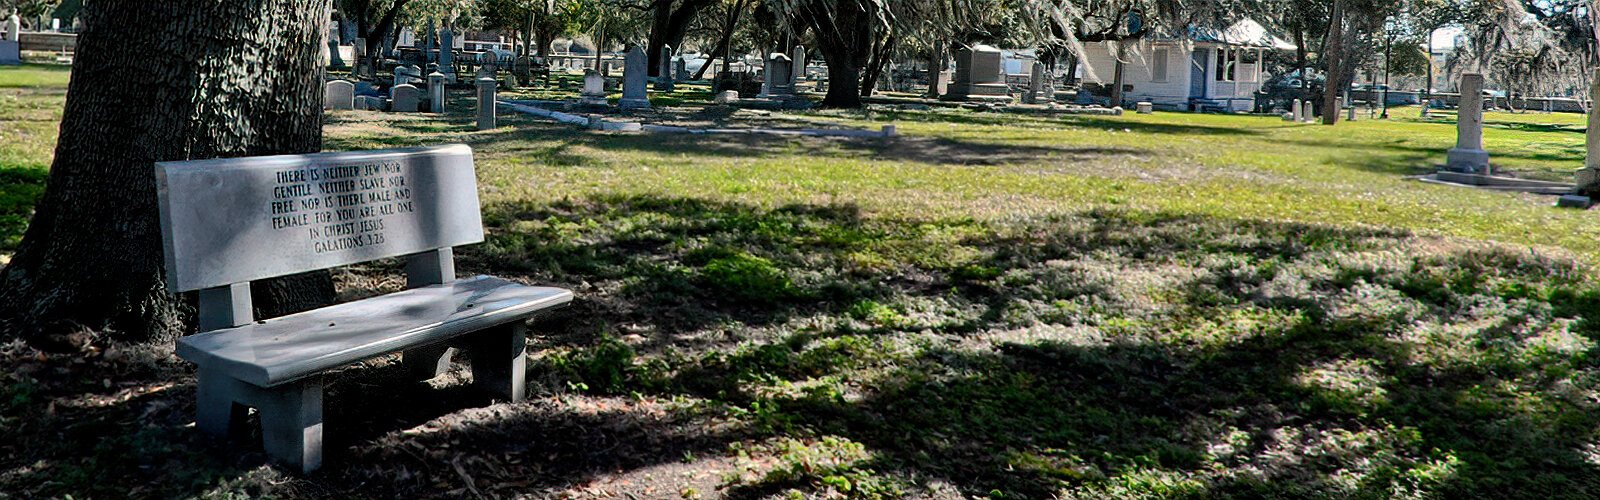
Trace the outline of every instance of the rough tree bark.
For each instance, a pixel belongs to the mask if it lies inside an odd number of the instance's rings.
[[[182,301],[164,289],[153,163],[158,161],[319,151],[320,147],[323,70],[318,55],[327,35],[328,0],[211,0],[203,2],[92,2],[86,5],[59,139],[45,193],[11,264],[0,271],[0,331],[14,333],[46,346],[59,345],[60,336],[84,328],[106,330],[111,337],[127,340],[163,340],[185,330]],[[257,284],[257,303],[264,317],[324,304],[333,298],[332,282],[324,272]]]
[[[1426,81],[1421,97],[1420,116],[1427,119],[1429,112],[1432,89],[1434,85],[1433,76],[1434,71],[1433,64],[1433,34],[1436,29],[1430,28],[1424,33],[1427,38],[1426,50],[1427,54],[1425,58],[1426,62]]]
[[[867,10],[869,2],[859,1],[849,1],[809,0],[797,13],[802,25],[815,34],[814,40],[826,63],[828,70],[828,90],[820,106],[827,108],[858,108],[862,106],[861,85],[861,71],[873,47],[874,13]]]
[[[1123,105],[1123,97],[1125,82],[1125,68],[1127,57],[1126,48],[1126,44],[1122,42],[1118,42],[1116,50],[1113,72],[1113,82],[1110,94],[1110,106],[1115,107],[1119,107]]]
[[[1296,70],[1300,73],[1299,77],[1301,82],[1300,89],[1303,92],[1309,90],[1310,82],[1311,78],[1309,74],[1308,61],[1308,52],[1304,30],[1301,26],[1297,24],[1294,29],[1294,35],[1296,46]]]
[[[682,42],[692,21],[701,9],[711,4],[715,0],[655,0],[653,4],[654,14],[652,20],[652,26],[647,41],[646,51],[649,76],[654,77],[659,76],[661,64],[660,58],[662,46],[672,45],[675,52],[682,49]]]
[[[932,99],[936,99],[941,96],[938,91],[938,79],[944,68],[946,60],[943,42],[935,42],[928,52],[927,71],[928,88],[925,97]]]
[[[362,34],[367,46],[366,51],[371,62],[368,67],[373,73],[372,77],[376,77],[380,64],[385,59],[384,49],[390,47],[389,40],[397,36],[399,30],[395,29],[398,16],[402,9],[410,0],[395,0],[375,21],[362,23],[363,29],[371,29]]]
[[[866,72],[863,76],[860,91],[863,98],[871,97],[878,85],[884,70],[892,58],[897,40],[895,35],[891,33],[874,44],[873,50],[869,52],[868,61],[864,69]]]
[[[1345,28],[1345,0],[1334,0],[1329,20],[1330,24],[1322,56],[1326,64],[1326,75],[1322,98],[1322,124],[1333,125],[1338,121],[1338,108],[1339,90],[1348,88],[1349,84],[1346,74],[1354,74],[1348,67],[1348,58],[1344,48],[1346,39]]]

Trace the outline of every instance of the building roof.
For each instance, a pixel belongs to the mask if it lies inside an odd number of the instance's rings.
[[[1263,48],[1279,50],[1294,50],[1298,47],[1292,43],[1270,34],[1264,26],[1251,19],[1243,19],[1222,30],[1211,28],[1190,27],[1188,38],[1193,41],[1215,43],[1237,46]]]

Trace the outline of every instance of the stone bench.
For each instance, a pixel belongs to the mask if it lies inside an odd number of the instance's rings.
[[[157,163],[156,170],[167,283],[171,292],[199,291],[199,333],[177,340],[177,355],[198,365],[197,428],[210,435],[227,436],[243,423],[251,406],[259,413],[265,450],[270,456],[308,474],[322,463],[322,373],[386,354],[401,353],[405,371],[423,381],[446,370],[457,348],[469,354],[474,384],[515,402],[525,397],[525,319],[572,301],[572,293],[565,289],[527,286],[489,275],[456,280],[452,248],[484,240],[471,151],[466,145],[441,147]],[[391,257],[404,257],[407,290],[262,321],[253,321],[249,282]]]

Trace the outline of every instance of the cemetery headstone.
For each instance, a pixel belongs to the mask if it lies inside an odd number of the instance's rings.
[[[430,20],[424,37],[423,56],[424,61],[431,62],[438,62],[434,54],[436,37],[437,32],[435,28],[434,22]]]
[[[354,102],[355,85],[349,81],[343,80],[335,80],[325,83],[324,104],[324,109],[346,110],[355,109]]]
[[[766,92],[766,97],[788,97],[794,94],[793,79],[792,75],[794,67],[789,57],[781,52],[774,52],[769,55],[767,66],[767,72],[764,76]]]
[[[762,58],[762,82],[757,97],[764,98],[769,95],[770,85],[771,80],[769,77],[772,73],[771,61],[770,58]]]
[[[729,105],[738,103],[740,98],[737,90],[725,90],[717,94],[714,99],[714,103],[720,105]]]
[[[1582,194],[1593,197],[1600,196],[1600,127],[1588,127],[1585,137],[1586,147],[1586,154],[1583,167],[1576,171],[1576,192]],[[1600,100],[1593,100],[1588,113],[1590,123],[1600,123]],[[1591,100],[1600,96],[1600,86],[1591,86]],[[1593,72],[1596,77],[1600,77],[1600,67]]]
[[[1029,88],[1028,92],[1024,96],[1024,103],[1031,104],[1037,103],[1042,93],[1044,82],[1046,78],[1046,70],[1045,65],[1041,62],[1035,61],[1031,68]]]
[[[797,88],[799,82],[805,78],[806,74],[806,50],[804,46],[800,45],[796,45],[791,51],[790,57],[792,66],[790,88]]]
[[[329,66],[334,67],[345,67],[346,63],[342,59],[339,49],[340,46],[339,41],[340,37],[338,24],[330,20],[328,30],[328,35],[327,48],[329,56],[328,61]]]
[[[495,65],[498,61],[498,56],[492,52],[488,51],[478,54],[479,72],[480,77],[485,70],[492,71]]]
[[[678,81],[686,81],[690,80],[692,75],[689,72],[687,68],[687,62],[684,57],[680,56],[674,60],[673,76]]]
[[[626,53],[624,64],[624,78],[623,95],[619,103],[620,108],[625,110],[648,109],[652,108],[647,95],[648,75],[648,60],[642,47],[635,46]]]
[[[418,112],[422,95],[422,90],[413,85],[409,84],[402,84],[391,89],[391,111],[398,112]]]
[[[20,65],[22,61],[20,55],[20,41],[0,40],[0,65]]]
[[[1556,206],[1562,208],[1588,209],[1592,204],[1592,200],[1589,196],[1568,194],[1570,195],[1563,195],[1559,197]]]
[[[423,74],[420,69],[413,65],[411,66],[397,67],[394,71],[394,80],[392,84],[396,86],[404,84],[409,84],[416,85],[424,83],[421,78]]]
[[[1136,103],[1136,112],[1139,114],[1153,114],[1153,103],[1148,101],[1141,101]]]
[[[439,114],[444,112],[445,96],[445,74],[436,71],[428,75],[429,106],[432,113]]]
[[[1303,108],[1301,99],[1293,99],[1290,112],[1292,116],[1293,121],[1298,122],[1303,121]]]
[[[496,111],[497,107],[496,98],[496,80],[491,77],[485,77],[476,80],[478,104],[477,126],[478,130],[488,130],[496,127]]]
[[[444,75],[446,82],[451,83],[455,81],[453,61],[454,35],[453,29],[447,26],[440,34],[441,42],[441,46],[438,61],[439,71]]]
[[[1486,175],[1490,173],[1489,154],[1483,149],[1482,136],[1482,95],[1483,75],[1475,73],[1463,74],[1459,87],[1461,97],[1458,106],[1458,138],[1456,146],[1447,152],[1446,169],[1458,172],[1474,173]]]
[[[658,91],[670,91],[674,90],[674,83],[671,73],[672,65],[671,65],[673,49],[669,46],[664,45],[661,49],[658,64],[658,75],[655,81],[654,89]]]
[[[937,90],[936,96],[942,96],[948,93],[950,84],[952,83],[954,74],[953,70],[945,70],[937,73],[934,84]]]
[[[20,42],[20,34],[21,26],[20,17],[13,13],[7,20],[4,40]]]
[[[586,69],[585,74],[583,87],[580,93],[580,99],[579,104],[583,106],[596,107],[594,106],[603,107],[608,106],[605,89],[604,90],[605,79],[599,72],[592,69]]]
[[[953,81],[948,90],[940,99],[955,101],[985,101],[1010,102],[1009,88],[1004,79],[1002,52],[998,49],[984,44],[961,48],[956,51],[956,68]]]
[[[371,75],[367,56],[365,38],[353,38],[352,50],[354,59],[354,70],[357,75]]]

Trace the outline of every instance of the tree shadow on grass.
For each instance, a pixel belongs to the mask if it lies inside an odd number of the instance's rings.
[[[1433,156],[1437,156],[1442,159],[1452,145],[1437,147],[1404,144],[1340,143],[1331,143],[1323,141],[1296,139],[1285,139],[1280,142],[1297,145],[1324,148],[1334,148],[1356,150],[1368,150],[1377,149]],[[1491,160],[1496,157],[1506,157],[1532,161],[1551,162],[1566,161],[1581,162],[1583,158],[1581,148],[1565,152],[1558,153],[1550,152],[1518,152],[1490,151]]]
[[[775,159],[801,157],[902,161],[934,166],[998,165],[1028,163],[1042,160],[1079,162],[1143,154],[1142,150],[1118,147],[1084,147],[1017,145],[917,136],[882,138],[806,137],[763,134],[642,134],[632,135],[575,133],[561,136],[563,148],[579,144],[592,149],[635,151],[667,156],[690,155],[701,157],[754,158]]]
[[[555,264],[557,281],[671,281],[700,272],[683,255],[699,238],[762,257],[781,273],[795,277],[888,247],[966,247],[970,259],[922,260],[898,253],[876,256],[896,263],[838,273],[800,287],[853,291],[746,309],[725,301],[735,290],[712,290],[691,278],[679,289],[717,321],[681,324],[671,317],[683,305],[627,291],[605,298],[628,307],[579,309],[581,315],[606,319],[582,329],[603,334],[619,323],[788,332],[697,346],[671,339],[656,345],[718,353],[651,359],[648,340],[608,371],[589,369],[558,374],[622,393],[688,394],[755,409],[756,438],[801,438],[816,448],[825,436],[865,445],[871,456],[819,468],[799,457],[792,471],[732,485],[732,496],[759,496],[791,488],[821,491],[880,472],[953,484],[966,495],[1051,496],[1066,489],[1095,497],[1162,493],[1181,496],[1386,496],[1397,491],[1455,495],[1590,497],[1598,472],[1586,457],[1600,419],[1569,384],[1591,387],[1594,324],[1581,315],[1600,298],[1573,261],[1484,245],[1414,237],[1405,232],[1144,213],[1092,212],[1005,228],[980,228],[952,241],[945,230],[888,236],[854,209],[785,207],[771,210],[685,199],[609,198],[553,219],[582,217],[581,225],[658,236],[649,246],[600,237],[604,229],[549,238],[593,242],[618,254],[579,249],[585,260],[611,263],[619,274]],[[632,260],[687,263],[680,277],[625,272]],[[798,245],[834,230],[861,235],[829,246]],[[812,318],[802,330],[782,327],[787,318]],[[519,260],[501,256],[481,264]]]
[[[1261,130],[1235,126],[1222,126],[1144,122],[1089,116],[1077,116],[1068,115],[1058,119],[1067,124],[1112,130],[1121,130],[1126,129],[1143,133],[1166,135],[1258,136],[1266,134]]]
[[[604,474],[646,470],[694,455],[727,453],[728,444],[799,440],[798,449],[751,452],[780,471],[730,481],[729,496],[757,496],[793,489],[823,494],[844,483],[912,494],[938,481],[965,495],[1050,496],[1379,496],[1593,497],[1600,473],[1588,459],[1595,436],[1595,322],[1583,316],[1600,302],[1582,264],[1528,250],[1412,236],[1405,232],[1140,212],[1097,211],[1007,222],[880,219],[847,205],[766,208],[702,199],[612,196],[548,204],[489,206],[490,240],[462,250],[463,268],[577,288],[579,303],[546,323],[532,371],[541,395],[528,404],[488,406],[459,388],[417,390],[387,364],[341,373],[329,393],[330,467],[310,478],[289,480],[231,452],[207,449],[188,426],[193,396],[183,368],[170,358],[133,370],[127,361],[9,358],[20,374],[3,379],[0,486],[30,495],[130,492],[184,497],[218,489],[293,496],[549,495]],[[602,340],[630,328],[646,332],[636,341]],[[146,484],[152,470],[166,471],[165,481]],[[672,408],[671,399],[702,402]],[[618,396],[576,396],[582,390]]]
[[[1170,135],[1260,136],[1265,132],[1245,127],[1165,123],[1138,121],[1093,115],[1029,113],[1025,114],[998,112],[983,113],[977,112],[963,113],[891,110],[873,110],[872,119],[882,121],[929,122],[977,125],[1016,125],[1020,122],[1036,122],[1042,124],[1074,126],[1110,130],[1128,130],[1145,133]]]

